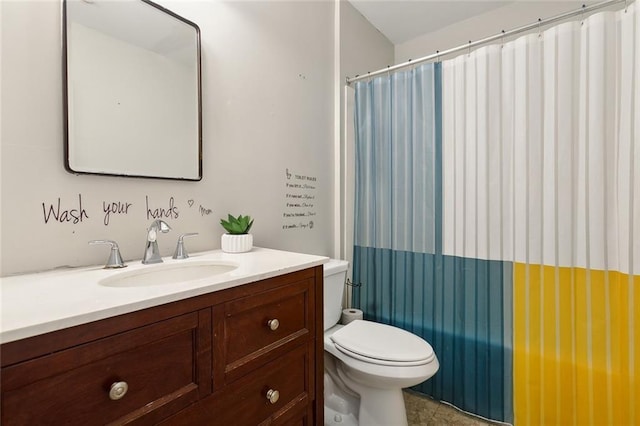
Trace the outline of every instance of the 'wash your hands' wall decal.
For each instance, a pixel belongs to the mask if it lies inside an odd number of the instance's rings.
[[[76,199],[71,200],[57,197],[55,202],[41,202],[44,224],[51,224],[55,223],[77,225],[101,217],[104,225],[108,227],[114,217],[143,214],[146,221],[159,218],[176,220],[181,217],[181,208],[187,209],[172,196],[165,200],[159,201],[151,199],[148,195],[145,195],[143,204],[128,200],[101,200],[101,208],[94,205],[89,205],[83,200],[83,196],[79,193]],[[202,216],[212,215],[213,210],[200,204],[197,211]],[[190,208],[195,205],[195,199],[188,199],[186,205]],[[100,216],[93,213],[100,210]],[[144,204],[144,211],[139,209]]]

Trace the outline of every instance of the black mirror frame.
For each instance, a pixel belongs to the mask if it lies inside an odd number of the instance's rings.
[[[68,83],[68,75],[67,28],[67,0],[62,0],[61,6],[62,10],[62,75],[64,135],[64,164],[65,170],[74,175],[92,175],[125,177],[155,179],[186,181],[201,181],[203,176],[203,155],[202,132],[202,90],[201,55],[201,35],[199,26],[193,22],[184,18],[169,10],[149,0],[139,0],[193,27],[196,32],[197,67],[198,77],[198,107],[198,178],[183,178],[156,176],[152,176],[129,174],[114,174],[93,172],[77,171],[72,169],[69,163],[69,114]]]

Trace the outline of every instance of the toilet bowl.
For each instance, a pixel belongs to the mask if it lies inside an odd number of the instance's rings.
[[[338,324],[345,278],[348,264],[344,261],[332,260],[324,268],[325,331],[324,336],[325,362],[325,425],[400,426],[407,424],[402,388],[416,385],[432,377],[439,368],[437,357],[428,342],[410,332],[388,325],[358,319],[346,325]]]

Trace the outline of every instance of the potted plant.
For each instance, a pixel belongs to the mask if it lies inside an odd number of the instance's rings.
[[[254,222],[249,215],[245,216],[239,215],[237,218],[229,214],[227,219],[221,219],[221,225],[227,232],[221,236],[221,247],[224,252],[231,253],[241,253],[251,251],[253,244],[253,236],[249,232]]]

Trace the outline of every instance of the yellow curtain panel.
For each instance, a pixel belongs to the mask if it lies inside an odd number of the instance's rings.
[[[515,421],[517,425],[635,425],[640,423],[640,383],[638,379],[640,370],[640,277],[619,272],[515,263],[514,272],[514,335],[514,396],[516,404]]]

